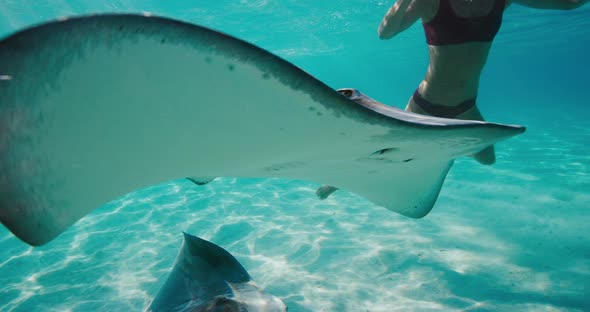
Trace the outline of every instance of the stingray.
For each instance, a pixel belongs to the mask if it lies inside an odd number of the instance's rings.
[[[173,179],[188,177],[273,177],[314,181],[355,193],[380,206],[409,217],[424,217],[433,207],[454,158],[474,153],[490,145],[523,132],[523,127],[476,121],[464,121],[422,116],[405,112],[366,98],[351,101],[352,91],[346,97],[284,59],[239,39],[196,25],[161,17],[108,14],[61,19],[22,30],[0,41],[0,221],[22,240],[34,246],[47,243],[91,211],[107,202],[134,190]]]
[[[244,312],[251,311],[286,312],[286,306],[279,298],[264,292],[253,282],[249,274],[238,261],[232,255],[222,248],[210,242],[183,232],[184,236],[183,243],[174,265],[167,279],[149,306],[146,311],[152,312],[185,311],[202,312],[212,311]]]

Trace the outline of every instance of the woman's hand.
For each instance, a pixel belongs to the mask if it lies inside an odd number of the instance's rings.
[[[413,24],[420,16],[415,4],[421,0],[398,0],[387,12],[378,28],[378,35],[380,39],[390,39]]]

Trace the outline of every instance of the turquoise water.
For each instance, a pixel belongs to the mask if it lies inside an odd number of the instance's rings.
[[[458,159],[449,175],[435,208],[425,219],[412,220],[393,213],[349,192],[339,191],[323,202],[314,197],[316,182],[269,179],[219,179],[198,189],[188,181],[172,181],[127,195],[96,210],[48,245],[34,249],[17,240],[5,228],[0,228],[0,311],[139,311],[145,308],[166,278],[182,240],[181,230],[205,238],[229,250],[244,266],[260,286],[283,299],[292,311],[590,311],[590,243],[588,237],[590,190],[590,103],[587,98],[590,38],[590,5],[572,12],[546,12],[516,7],[509,8],[483,76],[479,104],[488,120],[526,125],[528,132],[498,145],[498,163],[490,168],[478,165],[469,159]],[[427,62],[425,39],[418,24],[392,41],[379,41],[375,30],[390,2],[378,1],[259,1],[28,1],[0,1],[0,35],[4,36],[20,28],[64,15],[107,11],[128,12],[149,11],[215,28],[256,44],[292,62],[334,87],[355,87],[381,101],[402,107],[424,74]]]

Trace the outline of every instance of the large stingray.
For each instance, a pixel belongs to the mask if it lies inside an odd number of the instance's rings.
[[[232,37],[195,25],[164,18],[138,15],[99,15],[59,20],[23,30],[0,41],[0,221],[17,236],[31,245],[41,245],[51,240],[93,209],[127,192],[172,179],[190,176],[275,177],[310,180],[352,191],[377,204],[409,217],[420,218],[431,210],[454,158],[476,152],[489,145],[523,132],[525,128],[475,121],[462,121],[425,117],[405,112],[371,101],[354,102],[290,63],[264,50]]]
[[[186,233],[184,233],[183,243],[174,265],[167,279],[146,311],[153,312],[175,311],[208,312],[220,311],[235,312],[250,312],[254,311],[275,312],[286,312],[286,307],[282,300],[261,290],[252,280],[250,276],[240,263],[229,253],[222,248],[212,243]]]

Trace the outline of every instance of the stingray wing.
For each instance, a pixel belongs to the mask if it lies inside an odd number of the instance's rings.
[[[253,311],[286,312],[286,307],[281,299],[265,292],[253,283],[250,276],[240,263],[228,252],[222,248],[206,240],[184,233],[183,243],[174,265],[167,279],[150,304],[146,311],[152,312],[171,311]]]
[[[18,32],[0,42],[0,221],[27,244],[38,245],[48,242],[90,211],[119,196],[139,188],[172,179],[190,176],[275,177],[311,180],[347,189],[391,210],[413,217],[422,217],[432,208],[453,158],[472,153],[498,141],[523,132],[524,128],[487,123],[418,118],[414,115],[384,108],[358,105],[295,66],[268,52],[238,39],[198,26],[163,18],[134,15],[98,15],[52,22]]]
[[[212,243],[186,233],[184,233],[183,243],[174,265],[167,279],[147,309],[147,311],[194,311],[196,307],[206,307],[210,305],[223,304],[223,302],[216,303],[216,298],[226,298],[229,305],[231,299],[234,295],[230,285],[234,283],[239,284],[251,282],[249,274],[233,256],[222,248]]]

